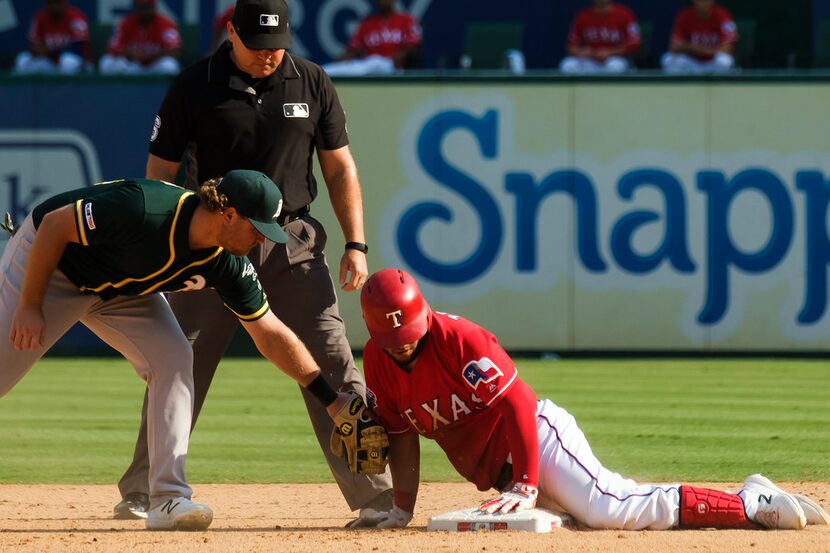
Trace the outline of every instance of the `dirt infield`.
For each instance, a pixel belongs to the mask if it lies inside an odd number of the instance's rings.
[[[478,493],[470,484],[423,484],[415,518],[410,529],[393,531],[347,531],[342,528],[350,516],[335,486],[328,484],[304,485],[196,485],[194,499],[211,505],[217,515],[209,531],[195,533],[147,532],[142,521],[115,521],[109,518],[111,508],[119,499],[115,486],[84,486],[10,485],[0,486],[0,552],[23,551],[53,552],[96,551],[162,552],[299,551],[425,552],[562,551],[608,551],[631,552],[654,551],[729,551],[830,552],[830,526],[811,526],[803,531],[682,531],[648,532],[557,530],[549,534],[531,534],[516,532],[484,532],[455,534],[425,531],[428,515],[475,505],[490,496]],[[830,483],[789,483],[784,485],[788,490],[808,494],[828,508],[830,504]],[[737,489],[737,484],[708,484],[719,489]]]

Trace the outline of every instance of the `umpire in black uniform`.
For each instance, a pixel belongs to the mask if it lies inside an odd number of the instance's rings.
[[[285,51],[292,44],[285,0],[238,0],[233,20],[227,25],[228,39],[213,55],[184,70],[170,85],[152,129],[146,177],[173,182],[186,151],[188,155],[188,186],[225,175],[231,169],[253,169],[266,173],[280,188],[285,202],[278,220],[289,236],[288,244],[266,243],[249,254],[268,296],[281,299],[270,307],[301,338],[334,387],[343,385],[365,395],[365,383],[354,362],[339,312],[335,290],[324,255],[326,234],[320,223],[309,214],[309,206],[318,193],[312,167],[315,150],[347,246],[339,266],[339,282],[344,291],[360,290],[368,275],[361,194],[355,163],[349,150],[344,113],[330,79],[319,66]],[[171,306],[194,351],[194,426],[218,364],[239,325],[212,289],[170,297]],[[350,509],[361,509],[360,523],[375,512],[391,509],[391,480],[388,475],[352,477],[344,460],[333,456],[328,447],[333,422],[320,403],[303,389],[303,395],[316,436]],[[114,508],[114,518],[144,518],[146,514],[147,474],[146,395],[133,462],[118,484],[123,500]]]

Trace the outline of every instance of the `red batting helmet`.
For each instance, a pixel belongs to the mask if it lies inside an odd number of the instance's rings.
[[[362,288],[361,297],[361,304],[364,320],[371,337],[380,348],[396,348],[417,341],[427,334],[431,318],[431,309],[423,297],[414,278],[403,270],[388,268],[377,272],[370,277]]]

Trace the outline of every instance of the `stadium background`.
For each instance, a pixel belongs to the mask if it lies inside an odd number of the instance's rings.
[[[741,24],[754,21],[754,41],[741,54],[743,72],[720,78],[665,77],[649,70],[618,78],[564,78],[551,71],[561,56],[567,25],[582,2],[523,2],[520,12],[507,13],[503,3],[488,0],[448,2],[421,0],[401,4],[421,18],[425,31],[422,70],[399,78],[340,80],[338,84],[365,193],[371,268],[398,264],[417,274],[435,307],[467,315],[492,329],[509,349],[560,352],[825,352],[830,345],[827,320],[827,215],[829,159],[825,149],[827,76],[819,70],[825,18],[830,19],[830,1],[781,2],[725,1]],[[153,117],[169,81],[162,78],[21,78],[3,75],[0,94],[0,209],[13,211],[18,220],[45,196],[100,180],[142,175]],[[320,62],[330,59],[371,4],[370,0],[291,2],[298,52]],[[457,71],[469,21],[521,22],[529,71],[525,76]],[[160,1],[161,7],[182,24],[192,57],[207,50],[212,16],[228,2]],[[23,47],[28,21],[41,2],[0,1],[0,47],[6,63]],[[664,49],[678,2],[627,2],[651,28],[646,69]],[[76,1],[100,32],[130,8],[131,0]],[[359,349],[365,339],[355,296],[342,294],[343,312],[353,346]],[[330,231],[329,257],[336,263],[342,243],[325,197],[313,204]],[[61,343],[62,351],[94,353],[102,347],[80,328]]]

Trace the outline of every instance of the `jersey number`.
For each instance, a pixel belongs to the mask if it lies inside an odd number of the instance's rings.
[[[206,284],[206,280],[203,276],[199,275],[195,275],[191,278],[184,282],[184,286],[175,292],[184,292],[191,291],[200,290],[204,288]]]

